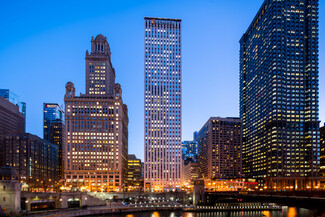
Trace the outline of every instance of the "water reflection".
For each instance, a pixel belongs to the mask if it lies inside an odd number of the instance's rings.
[[[262,215],[266,217],[271,217],[271,212],[269,211],[264,211],[263,210]]]
[[[288,212],[287,217],[296,217],[297,215],[297,213],[296,208],[292,207],[291,206],[288,210]]]
[[[151,217],[160,217],[159,212],[156,211],[152,213]]]
[[[283,211],[235,211],[205,212],[194,212],[166,211],[144,212],[138,212],[131,214],[109,214],[101,217],[316,217],[316,214],[311,210],[299,208],[289,207],[283,207]]]

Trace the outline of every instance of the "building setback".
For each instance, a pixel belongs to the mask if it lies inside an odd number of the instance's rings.
[[[181,24],[181,20],[177,19],[171,19],[144,17],[145,48],[144,75],[145,85],[144,90],[145,94],[144,109],[144,143],[145,170],[144,174],[145,190],[156,191],[168,191],[180,187],[181,183],[181,119]]]
[[[240,40],[240,116],[243,122],[243,172],[247,177],[263,179],[270,177],[317,177],[319,173],[319,131],[318,108],[318,0],[283,0],[277,1],[265,0],[249,27]]]
[[[96,38],[91,40],[92,48],[91,53],[86,52],[86,93],[79,96],[75,96],[75,89],[73,83],[69,82],[66,84],[65,105],[65,173],[66,187],[71,188],[78,189],[82,188],[93,191],[119,191],[126,185],[127,171],[128,143],[128,113],[127,106],[123,104],[122,97],[122,92],[120,84],[115,83],[115,72],[111,62],[111,53],[107,38],[100,34]]]
[[[3,139],[3,143],[5,146],[4,152],[5,160],[4,158],[5,166],[9,166],[13,168],[16,172],[19,180],[22,184],[23,190],[55,189],[54,188],[58,180],[58,147],[55,145],[34,135],[27,133],[14,133],[10,134],[6,134]]]
[[[207,179],[227,179],[242,178],[242,121],[238,118],[229,118],[211,117],[201,129],[198,133],[197,139],[198,145],[198,165],[200,178]]]

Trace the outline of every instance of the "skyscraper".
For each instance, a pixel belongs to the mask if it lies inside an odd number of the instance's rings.
[[[65,161],[64,154],[64,120],[57,119],[53,121],[52,120],[50,127],[50,142],[58,146],[58,175],[60,178],[64,178],[64,159]]]
[[[14,93],[8,89],[0,89],[0,96],[7,100],[16,105],[18,105],[19,109],[19,110],[24,116],[25,121],[24,125],[24,129],[26,132],[26,103],[21,101],[19,96]]]
[[[145,31],[145,49],[144,74],[145,86],[144,90],[145,94],[144,109],[144,146],[145,164],[144,181],[146,190],[157,191],[173,190],[181,185],[181,88],[181,20],[177,19],[171,19],[144,17]]]
[[[225,179],[242,178],[242,121],[238,118],[229,118],[211,117],[205,124],[198,133],[197,137],[198,149],[198,170],[200,178],[209,179]]]
[[[65,106],[65,174],[66,186],[78,189],[85,189],[93,191],[120,191],[125,185],[127,180],[128,138],[128,112],[127,107],[122,100],[122,92],[121,85],[115,82],[115,72],[111,62],[111,53],[107,38],[100,34],[96,38],[91,40],[91,54],[86,50],[86,93],[79,96],[75,96],[75,88],[72,82],[66,83]]]
[[[243,172],[249,177],[264,179],[271,177],[283,177],[287,180],[299,177],[318,177],[320,159],[319,152],[318,88],[318,0],[265,0],[249,27],[240,40],[240,116],[243,122]]]
[[[61,120],[63,123],[64,119],[64,113],[62,108],[56,103],[44,103],[43,106],[43,139],[47,140],[47,141],[51,142],[51,136],[50,138],[51,132],[51,123],[55,120]]]

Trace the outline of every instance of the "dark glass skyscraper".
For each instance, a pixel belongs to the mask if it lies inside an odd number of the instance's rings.
[[[50,127],[50,142],[58,146],[58,162],[59,160],[58,169],[58,174],[60,178],[63,178],[64,176],[64,161],[65,157],[64,152],[64,120],[59,119],[55,119],[57,120],[52,121]]]
[[[189,163],[193,162],[197,162],[198,149],[197,140],[196,142],[198,132],[196,130],[193,135],[193,141],[183,141],[182,144],[182,158],[184,165],[182,166],[186,166]]]
[[[51,142],[51,123],[55,120],[61,120],[63,123],[64,119],[64,113],[62,109],[58,104],[54,103],[44,103],[43,108],[44,106],[43,112],[44,112],[43,138],[48,141]]]
[[[319,131],[318,108],[318,0],[265,0],[260,9],[240,41],[240,116],[243,122],[243,170],[247,177],[261,178],[274,177],[313,177],[318,176],[319,166]]]

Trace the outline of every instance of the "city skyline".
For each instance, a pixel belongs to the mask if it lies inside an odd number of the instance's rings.
[[[1,74],[3,78],[0,82],[1,88],[7,88],[18,94],[22,100],[27,103],[27,131],[42,137],[42,104],[48,101],[63,104],[64,84],[70,80],[74,82],[79,93],[84,91],[84,79],[81,75],[84,71],[84,51],[89,48],[90,37],[99,33],[106,35],[114,52],[113,60],[117,73],[122,76],[116,80],[123,85],[124,102],[128,104],[130,120],[130,135],[129,152],[143,159],[143,73],[143,33],[142,28],[144,16],[152,16],[178,18],[182,19],[184,24],[183,31],[183,53],[184,57],[183,66],[183,130],[182,134],[183,140],[190,140],[194,131],[199,129],[207,118],[211,116],[239,116],[239,83],[238,79],[239,69],[238,57],[239,53],[239,40],[242,34],[247,28],[263,1],[244,1],[248,6],[243,6],[238,0],[231,3],[223,3],[225,9],[220,16],[226,16],[230,12],[236,19],[240,16],[234,13],[243,7],[248,9],[247,14],[241,16],[246,18],[236,24],[235,19],[231,20],[232,27],[210,25],[209,22],[216,22],[219,17],[215,3],[210,2],[203,7],[213,6],[214,14],[211,8],[205,16],[196,16],[196,21],[187,14],[195,4],[189,3],[184,11],[176,12],[181,7],[178,2],[175,9],[164,14],[157,11],[144,11],[147,7],[144,2],[138,6],[130,4],[125,10],[121,9],[111,16],[100,14],[105,17],[87,17],[91,20],[95,19],[99,23],[106,20],[107,24],[106,28],[87,27],[85,33],[81,30],[84,23],[90,25],[86,18],[72,19],[66,24],[62,21],[52,25],[44,30],[30,30],[22,29],[24,37],[13,34],[2,34],[1,38],[4,43],[0,47],[0,63],[4,66]],[[324,122],[325,116],[322,112],[323,104],[322,83],[322,15],[320,21],[320,121]],[[198,33],[191,35],[191,25],[200,25],[202,21],[206,23],[201,28],[212,31],[211,38],[206,36],[200,40]],[[225,30],[217,40],[222,40],[228,45],[232,43],[228,51],[216,53],[212,49],[225,48],[211,40],[220,30]],[[120,37],[118,25],[125,26],[122,30],[127,33],[139,28],[132,41],[127,37]],[[21,64],[17,64],[14,71],[10,68],[18,60],[9,60],[19,48],[27,51],[18,54],[18,59],[24,59]],[[56,72],[56,78],[51,77],[53,82],[49,83],[49,77],[44,76],[44,80],[39,73],[45,72],[52,75]],[[199,50],[203,57],[199,58],[198,63],[193,63],[197,53],[190,50]],[[76,38],[73,30],[67,30],[71,28],[84,33]],[[58,36],[57,41],[68,40],[63,46],[59,46],[59,42],[52,41]],[[212,102],[223,98],[223,104],[218,104],[205,100],[210,98]],[[206,105],[193,105],[193,101],[198,103],[201,99]],[[228,37],[228,33],[236,29],[234,36]],[[50,52],[42,54],[44,45]],[[5,29],[11,33],[16,33],[11,27]],[[135,12],[137,7],[142,8],[141,13]],[[46,38],[50,41],[53,45],[45,44]],[[71,55],[66,63],[64,55]],[[202,11],[197,11],[198,15],[202,15],[204,10],[199,7]],[[203,43],[200,47],[191,41]],[[130,54],[125,53],[128,49],[132,48]],[[126,11],[131,11],[130,15],[125,16]],[[234,7],[234,11],[230,11],[230,5]],[[210,50],[204,40],[211,45]],[[136,19],[129,20],[133,14]],[[121,22],[113,20],[120,17]],[[202,75],[195,79],[197,73]],[[167,3],[161,3],[165,8]],[[132,21],[136,26],[132,28]],[[225,88],[223,83],[229,84]],[[320,4],[320,12],[322,9],[322,4]],[[26,52],[30,52],[27,58]],[[9,36],[13,37],[8,41]]]

